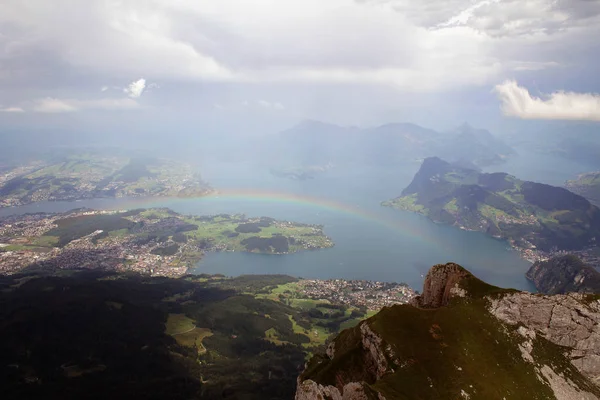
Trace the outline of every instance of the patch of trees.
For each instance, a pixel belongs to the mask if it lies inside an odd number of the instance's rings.
[[[100,233],[95,235],[91,240],[93,244],[97,244],[99,240],[106,238],[109,236],[108,232],[104,231]]]
[[[498,192],[506,190],[515,188],[514,183],[508,180],[508,174],[504,173],[483,173],[478,176],[478,183],[483,186],[493,191]]]
[[[186,235],[182,233],[178,232],[180,233],[175,233],[172,237],[173,241],[174,241],[177,243],[187,243],[188,239]]]
[[[154,248],[151,252],[152,254],[164,256],[171,256],[176,254],[179,249],[179,245],[175,244],[174,244],[166,246]]]
[[[521,191],[526,201],[545,210],[586,210],[590,208],[590,204],[586,199],[563,188],[532,182],[524,182]]]
[[[342,304],[336,304],[321,302],[323,303],[317,303],[316,306],[318,308],[325,308],[339,310],[346,311],[348,307],[346,305]]]
[[[264,238],[255,236],[247,238],[241,241],[241,244],[245,246],[248,251],[258,250],[259,251],[264,252],[285,253],[289,251],[289,245],[287,237],[280,235],[274,235],[269,238]]]
[[[261,227],[260,223],[242,223],[244,224],[239,224],[235,229],[236,232],[243,233],[256,233],[261,232]]]
[[[297,281],[299,279],[284,275],[242,275],[221,282],[219,287],[235,290],[239,292],[252,293],[266,293],[277,287],[277,286]]]
[[[112,179],[122,181],[128,183],[137,181],[142,178],[147,177],[151,178],[156,176],[156,174],[149,171],[147,165],[151,160],[144,159],[140,158],[134,158],[126,165],[120,170],[116,172]]]
[[[101,230],[108,232],[123,229],[129,229],[134,223],[118,215],[83,215],[85,216],[70,217],[56,221],[57,227],[52,229],[45,234],[59,237],[58,246],[62,247],[74,240],[88,235],[97,230]]]

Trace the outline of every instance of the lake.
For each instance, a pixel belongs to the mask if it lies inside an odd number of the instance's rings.
[[[142,207],[168,207],[179,213],[191,214],[244,213],[249,216],[268,216],[280,219],[324,225],[325,233],[335,241],[335,248],[284,255],[266,255],[243,253],[208,253],[191,273],[220,273],[230,276],[245,274],[286,274],[308,278],[337,278],[405,282],[417,289],[421,289],[424,275],[432,265],[451,261],[461,264],[483,280],[499,286],[530,290],[535,290],[524,276],[530,264],[523,260],[502,241],[491,238],[480,233],[463,231],[454,227],[436,224],[421,216],[380,206],[381,201],[397,196],[410,181],[420,165],[411,163],[399,168],[379,168],[333,169],[315,179],[302,181],[288,180],[272,176],[267,169],[246,165],[223,164],[202,166],[203,175],[213,186],[221,191],[219,195],[205,198],[176,199],[168,198],[114,199],[98,199],[72,202],[46,202],[8,209],[0,209],[0,215],[38,211],[59,212],[80,207],[100,209],[126,209]]]

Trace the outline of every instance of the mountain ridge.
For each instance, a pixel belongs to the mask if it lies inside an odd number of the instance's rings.
[[[422,165],[410,184],[401,192],[401,196],[382,203],[382,205],[415,212],[425,215],[434,221],[454,225],[464,229],[484,232],[494,237],[506,239],[528,259],[537,259],[557,249],[576,250],[595,245],[595,238],[600,236],[600,210],[586,199],[563,188],[522,180],[505,173],[483,173],[451,164],[437,157],[424,159]]]
[[[440,132],[411,123],[389,123],[369,128],[346,127],[314,120],[306,120],[269,138],[270,142],[267,146],[273,155],[283,157],[282,162],[294,162],[299,165],[328,163],[345,164],[363,163],[377,165],[392,165],[401,163],[407,159],[417,159],[437,155],[456,161],[462,160],[481,166],[501,163],[507,157],[515,153],[511,147],[485,129],[477,129],[467,125],[445,132]]]
[[[600,319],[600,302],[597,297],[580,294],[544,296],[493,287],[481,281],[456,263],[433,266],[427,276],[422,296],[411,305],[387,307],[358,326],[341,332],[329,346],[326,353],[313,356],[299,380],[295,400],[322,399],[350,400],[355,399],[503,399],[599,399],[600,349],[596,344],[600,338],[597,323]]]

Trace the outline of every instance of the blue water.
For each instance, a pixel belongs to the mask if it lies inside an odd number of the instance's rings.
[[[346,169],[334,169],[316,179],[303,181],[296,181],[273,177],[267,170],[247,165],[224,164],[203,166],[203,175],[216,188],[257,189],[311,197],[343,203],[370,214],[370,218],[317,205],[241,198],[197,199],[101,199],[72,202],[48,202],[8,209],[0,209],[0,215],[41,211],[65,211],[79,206],[100,209],[119,209],[141,207],[169,207],[175,211],[189,214],[244,213],[249,216],[270,216],[275,218],[324,225],[325,233],[335,241],[335,248],[284,255],[264,255],[244,253],[215,253],[206,255],[192,273],[220,273],[231,276],[243,274],[269,274],[278,273],[309,278],[342,278],[405,282],[417,289],[422,287],[423,276],[432,265],[452,261],[461,264],[486,281],[499,286],[530,290],[534,289],[523,276],[530,264],[523,260],[503,242],[476,232],[466,232],[453,227],[436,224],[421,216],[380,206],[381,201],[398,196],[420,166],[412,163],[397,169],[368,168]]]

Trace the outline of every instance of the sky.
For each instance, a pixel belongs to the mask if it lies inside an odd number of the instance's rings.
[[[465,121],[497,131],[509,120],[600,121],[600,0],[120,0],[3,0],[0,4],[0,134],[16,129],[76,129],[84,133],[166,133],[258,135],[275,132],[308,118],[346,125],[369,126],[391,122],[412,122],[436,129],[448,129]]]

